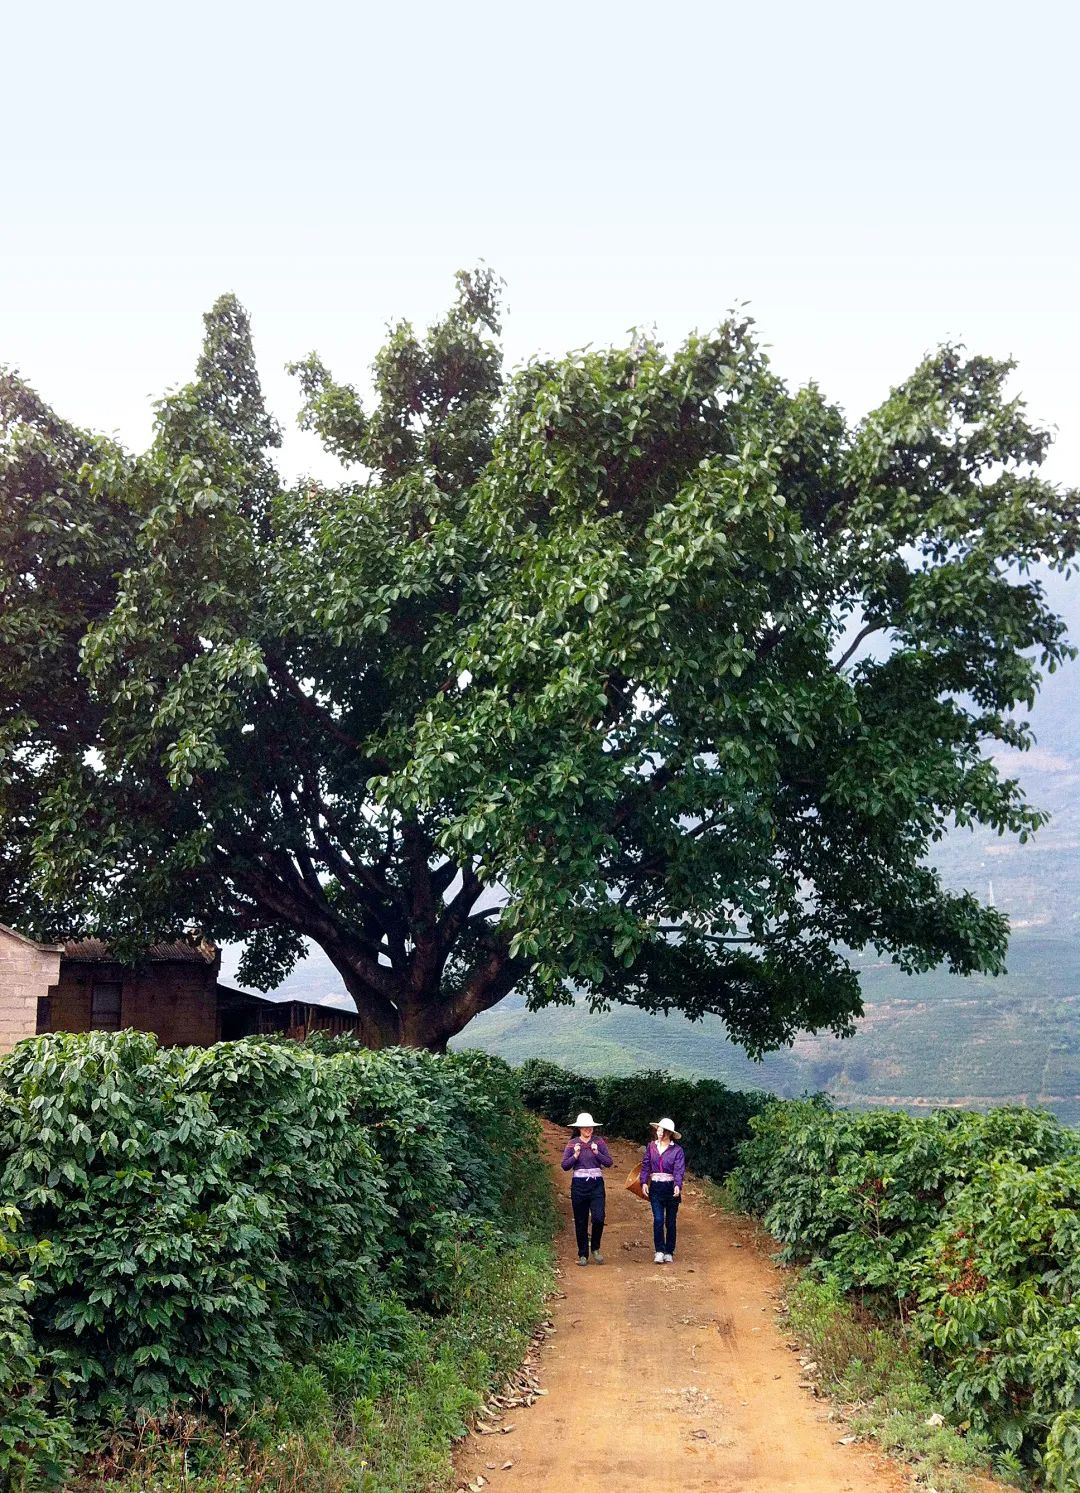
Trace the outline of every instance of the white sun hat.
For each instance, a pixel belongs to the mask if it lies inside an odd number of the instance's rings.
[[[652,1123],[652,1127],[658,1131],[663,1130],[667,1131],[677,1140],[681,1138],[675,1127],[674,1121],[669,1117],[664,1117]]]
[[[596,1122],[588,1112],[583,1112],[578,1115],[571,1128],[596,1128]]]

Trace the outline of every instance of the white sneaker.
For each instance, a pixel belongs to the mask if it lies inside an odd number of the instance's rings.
[[[665,1253],[663,1256],[663,1263],[673,1263],[673,1256],[669,1253]]]
[[[654,1256],[654,1263],[665,1263],[665,1257],[662,1252],[656,1252]]]

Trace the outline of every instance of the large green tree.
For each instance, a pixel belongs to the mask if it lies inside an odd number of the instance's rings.
[[[814,387],[787,390],[740,318],[667,354],[651,339],[502,372],[495,284],[486,272],[459,276],[456,304],[423,338],[398,325],[375,362],[372,399],[336,382],[316,356],[295,367],[305,398],[301,418],[344,463],[341,483],[282,485],[270,456],[280,434],[264,409],[245,312],[228,296],[211,310],[195,380],[160,402],[152,446],[138,457],[68,426],[13,374],[0,383],[0,701],[3,756],[0,916],[40,935],[96,930],[127,951],[189,923],[245,946],[243,978],[275,985],[312,940],[326,951],[356,1002],[367,1041],[438,1046],[517,985],[537,1004],[565,999],[569,981],[597,1001],[720,1015],[751,1052],[784,1042],[801,1028],[846,1031],[861,1002],[846,952],[872,946],[908,969],[1000,970],[1008,931],[1000,914],[941,886],[928,857],[949,826],[982,823],[1023,837],[1042,821],[986,750],[1029,739],[1013,710],[1071,650],[1032,569],[1067,566],[1077,550],[1080,498],[1038,476],[1049,439],[1004,392],[1011,366],[946,347],[926,359],[870,416],[853,424]]]

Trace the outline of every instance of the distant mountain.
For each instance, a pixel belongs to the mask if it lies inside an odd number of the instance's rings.
[[[588,1074],[662,1068],[679,1075],[716,1077],[735,1088],[761,1088],[788,1098],[806,1092],[829,1091],[842,1103],[861,1105],[963,1104],[978,1107],[1009,1102],[1046,1105],[1069,1123],[1080,1123],[1080,941],[1017,935],[1012,948],[1009,974],[998,981],[976,976],[965,980],[942,972],[908,978],[888,964],[866,964],[862,972],[866,1011],[855,1036],[843,1042],[827,1035],[801,1036],[793,1046],[754,1064],[728,1038],[721,1022],[713,1017],[694,1024],[681,1015],[653,1016],[625,1007],[591,1015],[583,1004],[528,1013],[515,995],[476,1019],[453,1045],[478,1047],[517,1062],[540,1056]]]

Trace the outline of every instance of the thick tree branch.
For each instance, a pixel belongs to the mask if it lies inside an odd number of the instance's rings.
[[[441,1045],[483,1010],[489,1009],[503,999],[528,972],[530,965],[528,960],[522,957],[510,958],[508,940],[491,939],[488,956],[477,965],[459,990],[431,1014],[434,1045]]]
[[[285,881],[268,867],[249,863],[230,866],[230,873],[235,882],[260,904],[275,913],[279,919],[303,935],[313,938],[327,953],[340,970],[343,961],[375,996],[395,1007],[399,991],[397,979],[392,971],[379,963],[377,947],[365,941],[356,930],[345,925],[332,909],[319,907],[297,874]]]
[[[439,924],[439,936],[446,950],[450,950],[468,921],[473,908],[484,890],[483,882],[475,873],[471,865],[467,864],[462,869],[462,886],[448,904]]]
[[[430,874],[433,890],[437,897],[442,897],[452,883],[461,869],[458,863],[451,858],[447,859],[431,870]]]
[[[873,633],[882,629],[883,624],[877,623],[868,623],[858,633],[844,653],[832,666],[833,672],[839,673],[856,652],[863,641]]]
[[[365,768],[373,777],[389,771],[389,763],[383,758],[368,756],[363,743],[344,730],[330,714],[305,692],[283,663],[271,654],[264,651],[269,676],[288,697],[294,700],[304,715],[337,741],[363,757]]]
[[[406,820],[401,827],[405,861],[409,871],[410,907],[410,928],[413,944],[408,983],[412,994],[418,997],[439,979],[449,950],[440,936],[438,911],[440,904],[434,889],[430,868],[433,846],[416,821]]]

